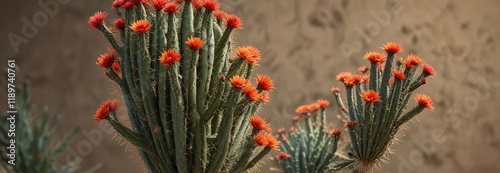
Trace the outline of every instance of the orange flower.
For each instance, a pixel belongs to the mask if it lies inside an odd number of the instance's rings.
[[[331,90],[332,93],[334,94],[340,92],[340,89],[336,87],[332,87]]]
[[[419,105],[426,108],[430,110],[431,110],[435,109],[433,108],[433,104],[432,100],[429,96],[422,94],[417,94],[415,97],[415,99]]]
[[[236,52],[238,56],[239,57],[247,61],[249,64],[257,66],[258,61],[260,58],[260,51],[259,51],[255,48],[251,46],[247,46],[243,47],[238,47]]]
[[[357,69],[363,74],[366,73],[369,69],[370,68],[366,66],[362,66]]]
[[[203,6],[206,10],[210,11],[214,11],[219,9],[220,8],[219,3],[214,0],[205,0],[203,4]]]
[[[275,89],[274,86],[274,85],[270,77],[269,76],[261,75],[257,75],[256,82],[258,86],[258,90],[259,89],[266,91],[273,91]]]
[[[419,65],[424,62],[423,61],[420,57],[419,57],[413,54],[409,54],[411,55],[408,55],[405,61],[403,62],[406,68],[411,69],[415,66]]]
[[[310,111],[308,106],[306,105],[301,105],[303,106],[299,106],[296,110],[295,109],[296,113],[301,114],[305,114],[309,112]]]
[[[279,144],[280,144],[278,140],[274,136],[270,134],[266,134],[267,146],[268,147],[272,149],[276,149],[275,150],[279,149]]]
[[[350,77],[351,76],[353,75],[349,72],[342,72],[340,73],[336,76],[336,79],[341,82],[344,82],[345,79]]]
[[[126,10],[129,10],[133,8],[134,7],[134,3],[130,1],[125,1],[125,3],[123,3],[121,7]]]
[[[117,100],[107,100],[109,101],[105,101],[97,110],[95,115],[94,116],[94,120],[97,122],[108,117],[111,112],[115,112],[118,109],[119,103]]]
[[[137,34],[141,34],[146,32],[150,29],[152,25],[146,20],[139,20],[135,22],[129,27]]]
[[[436,74],[436,73],[433,67],[430,65],[426,63],[425,62],[422,66],[423,68],[423,72],[425,77],[430,76],[435,76]]]
[[[95,14],[88,19],[88,23],[91,27],[92,29],[96,28],[102,24],[104,20],[107,15],[107,13],[105,12],[99,11],[95,13],[93,13]]]
[[[151,0],[151,3],[150,3],[152,7],[156,10],[162,10],[168,2],[167,0]]]
[[[293,122],[295,122],[299,121],[300,117],[301,116],[295,116],[292,118]]]
[[[248,80],[243,78],[238,75],[234,75],[236,76],[233,76],[230,80],[231,85],[235,88],[242,89],[246,84],[247,86]]]
[[[253,102],[255,102],[259,100],[260,98],[260,96],[257,89],[251,85],[248,84],[243,87],[243,92],[248,99]]]
[[[383,54],[376,52],[370,52],[368,53],[364,56],[364,57],[372,63],[383,63],[385,60],[385,58]]]
[[[363,100],[367,103],[373,103],[382,101],[380,99],[380,98],[379,94],[376,91],[370,90],[366,91],[364,91],[362,92],[362,96]]]
[[[172,49],[167,50],[169,51],[164,51],[161,56],[159,60],[160,62],[166,66],[176,64],[174,63],[178,62],[181,57],[179,53]]]
[[[367,75],[361,75],[360,77],[360,81],[358,82],[362,83],[366,83],[369,82],[369,76]]]
[[[116,52],[114,50],[110,49],[108,53],[104,54],[101,54],[96,63],[99,67],[103,68],[107,68],[113,66],[111,65],[115,62],[116,56]]]
[[[225,19],[228,14],[225,12],[220,10],[216,10],[214,13],[214,17],[215,15],[216,19],[221,20]]]
[[[295,127],[290,127],[289,132],[293,133],[297,130],[296,129]],[[297,117],[298,117],[298,116],[297,115]]]
[[[319,104],[315,103],[308,105],[310,111],[313,112],[319,110],[321,107]]]
[[[343,80],[343,83],[348,87],[352,87],[359,82],[356,77],[357,76],[350,75],[352,76],[349,76]]]
[[[291,155],[284,152],[281,152],[276,156],[277,160],[288,159],[292,157]]]
[[[271,131],[271,129],[269,125],[262,117],[255,115],[251,117],[250,117],[249,121],[251,125],[252,125],[254,129],[259,130]]]
[[[189,49],[194,50],[198,50],[202,48],[204,44],[204,43],[200,38],[196,37],[190,37],[192,38],[188,38],[188,41],[187,39],[186,43],[189,47]]]
[[[338,128],[335,128],[331,130],[331,134],[337,136],[338,136],[342,133],[341,132]]]
[[[384,44],[382,48],[385,51],[389,54],[395,54],[401,52],[403,50],[401,45],[399,43],[393,42],[389,42],[385,44]]]
[[[255,138],[253,138],[256,143],[260,146],[264,146],[263,147],[268,145],[267,134],[268,133],[262,132],[258,133],[258,134],[253,137]]]
[[[405,79],[405,76],[403,72],[399,70],[393,70],[393,72],[395,79],[399,80],[400,81]]]
[[[318,101],[317,99],[317,104],[319,104],[321,108],[325,108],[329,106],[330,104],[330,102],[326,100],[320,99]]]
[[[235,15],[229,14],[227,15],[226,16],[226,27],[228,28],[235,29],[233,28],[240,29],[241,29],[243,24],[242,23],[241,19],[237,16]]]
[[[280,134],[281,134],[285,132],[286,131],[285,128],[280,128],[276,131]]]
[[[121,70],[120,65],[118,61],[114,61],[114,62],[111,67],[113,70],[114,71],[119,74],[121,73]]]
[[[266,91],[262,91],[260,94],[260,99],[262,103],[268,103],[270,101],[270,97],[268,92]]]
[[[179,5],[178,7],[177,3],[173,2],[170,2],[165,5],[163,10],[165,11],[163,12],[172,13],[177,13],[179,9]]]
[[[120,30],[124,30],[125,28],[125,22],[124,18],[117,18],[119,19],[115,19],[114,22],[114,27]]]

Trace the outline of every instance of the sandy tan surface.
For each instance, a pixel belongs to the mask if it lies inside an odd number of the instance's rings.
[[[296,106],[322,98],[333,101],[328,88],[341,85],[333,80],[336,74],[343,71],[355,71],[358,67],[367,63],[361,56],[368,51],[379,51],[380,45],[388,41],[399,41],[405,48],[403,55],[410,53],[419,55],[434,66],[438,75],[419,91],[431,96],[435,103],[435,111],[426,111],[410,124],[399,144],[392,148],[397,153],[389,155],[390,162],[381,166],[380,172],[500,172],[500,167],[497,163],[500,158],[500,107],[500,56],[500,1],[492,0],[469,1],[465,0],[421,1],[413,0],[363,1],[333,0],[248,0],[244,1],[223,1],[223,8],[240,16],[244,22],[244,30],[235,32],[238,45],[253,45],[262,50],[263,59],[257,72],[267,74],[274,78],[277,89],[272,95],[272,102],[262,109],[261,114],[268,118],[275,128],[286,126]],[[103,75],[102,71],[95,64],[96,56],[105,51],[107,43],[100,33],[88,30],[87,17],[99,10],[109,10],[111,1],[93,0],[66,0],[70,3],[59,4],[59,10],[24,43],[20,44],[17,53],[7,38],[8,33],[22,35],[23,17],[31,21],[42,8],[33,1],[2,1],[1,21],[5,24],[0,27],[2,64],[9,58],[15,58],[21,69],[20,76],[30,76],[33,88],[33,99],[37,107],[47,104],[51,111],[64,115],[63,129],[79,127],[81,131],[70,148],[82,156],[84,168],[99,164],[103,165],[99,172],[138,172],[142,169],[130,152],[125,153],[127,144],[121,145],[92,121],[91,115],[103,100],[118,97],[117,91]],[[270,172],[268,166],[264,165],[260,172]],[[90,140],[101,135],[103,140]],[[61,130],[58,135],[64,134],[69,130]],[[335,110],[330,111],[333,117]]]

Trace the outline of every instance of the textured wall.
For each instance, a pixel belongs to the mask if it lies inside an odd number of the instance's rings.
[[[410,124],[398,144],[393,147],[396,154],[389,154],[390,163],[382,165],[382,172],[498,172],[500,168],[497,162],[500,158],[500,127],[495,124],[500,120],[498,115],[500,94],[497,90],[500,86],[500,58],[500,20],[499,1],[493,0],[468,1],[464,0],[423,1],[405,0],[373,1],[321,0],[249,0],[245,1],[223,1],[223,9],[239,15],[244,23],[244,29],[235,33],[238,45],[253,45],[262,50],[263,58],[257,71],[271,76],[275,81],[277,89],[272,95],[271,103],[263,107],[261,114],[269,119],[275,128],[287,126],[296,106],[322,98],[333,101],[328,88],[341,85],[333,79],[337,73],[344,71],[355,71],[358,67],[368,63],[361,57],[368,51],[379,51],[380,45],[390,40],[400,42],[405,50],[402,55],[413,53],[419,55],[434,66],[438,75],[419,91],[432,96],[435,103],[435,111],[426,111]],[[104,2],[100,0],[62,0],[58,5],[59,9],[43,23],[42,7],[37,2],[47,2],[52,0],[32,1],[1,1],[3,7],[0,17],[5,24],[0,28],[2,60],[14,57],[21,68],[21,76],[27,76],[32,80],[34,102],[38,108],[45,104],[49,105],[51,111],[63,114],[65,118],[62,129],[77,127],[82,131],[70,147],[83,157],[83,167],[89,167],[100,163],[104,166],[98,172],[138,172],[142,168],[134,159],[132,152],[125,153],[127,144],[120,145],[106,129],[100,130],[99,125],[93,122],[91,116],[102,101],[119,96],[116,88],[103,76],[103,72],[94,65],[97,56],[106,50],[107,42],[98,31],[88,31],[87,18],[97,10],[110,10],[111,0]],[[33,22],[33,16],[37,16],[37,32],[27,32],[23,34],[24,18]],[[16,52],[7,36],[10,32],[25,38]],[[103,140],[90,140],[103,134]],[[335,108],[329,112],[332,117],[337,113]],[[269,168],[265,166],[260,171],[269,172]],[[440,131],[446,137],[437,137]],[[61,130],[59,135],[68,131]]]

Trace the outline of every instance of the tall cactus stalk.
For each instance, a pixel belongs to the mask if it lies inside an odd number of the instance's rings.
[[[373,169],[373,167],[386,152],[393,141],[396,134],[402,125],[421,112],[426,108],[433,111],[433,103],[429,96],[421,94],[416,94],[415,99],[418,104],[407,111],[407,105],[414,91],[425,83],[428,76],[434,76],[435,72],[432,66],[424,63],[418,56],[411,54],[405,59],[396,60],[396,54],[401,52],[403,48],[398,44],[390,41],[381,48],[387,53],[387,57],[380,53],[370,52],[364,56],[371,64],[370,68],[365,66],[360,68],[361,74],[353,74],[346,72],[341,72],[336,79],[345,85],[347,101],[347,106],[343,102],[338,88],[333,88],[332,90],[345,118],[345,127],[347,127],[351,141],[349,153],[355,162],[353,169],[354,172],[367,172]],[[419,65],[423,71],[418,75],[416,75]],[[369,71],[370,75],[364,74]]]
[[[294,126],[288,131],[281,129],[278,130],[278,135],[281,142],[281,152],[275,157],[284,172],[289,173],[305,172],[310,173],[335,172],[345,167],[350,165],[353,161],[337,153],[338,145],[341,133],[340,129],[336,128],[328,130],[326,120],[326,108],[331,104],[325,100],[318,100],[317,102],[312,104],[300,106],[295,110],[298,115],[293,118]]]
[[[105,69],[105,74],[120,87],[131,125],[126,125],[115,115],[119,105],[118,101],[107,101],[103,103],[94,116],[95,121],[107,120],[120,135],[137,147],[144,162],[150,172],[178,172],[182,173],[217,172],[242,172],[251,168],[268,153],[279,146],[278,141],[264,129],[256,129],[250,120],[262,104],[269,101],[268,93],[275,89],[270,78],[262,75],[257,76],[255,88],[249,81],[252,76],[252,71],[260,59],[260,51],[250,46],[236,48],[236,58],[231,58],[232,53],[231,34],[235,29],[242,29],[242,22],[237,16],[218,11],[219,5],[215,0],[193,1],[189,0],[168,2],[167,0],[115,0],[113,4],[120,18],[115,20],[113,31],[105,25],[106,12],[97,12],[89,20],[90,26],[104,33],[111,46],[109,52],[100,56],[97,65]]]

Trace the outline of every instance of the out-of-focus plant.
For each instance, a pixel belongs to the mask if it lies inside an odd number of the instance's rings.
[[[259,74],[256,79],[257,87],[249,83],[253,69],[260,59],[260,51],[251,46],[236,48],[236,58],[230,58],[232,52],[231,35],[234,29],[242,29],[242,22],[237,16],[218,11],[219,5],[215,0],[196,1],[190,0],[179,1],[155,0],[115,0],[113,4],[120,18],[115,20],[113,31],[104,22],[106,12],[98,12],[88,19],[91,27],[104,33],[111,46],[109,52],[100,56],[96,65],[106,69],[105,74],[119,86],[122,92],[127,110],[131,128],[118,119],[116,112],[119,105],[118,101],[105,101],[94,116],[95,121],[107,120],[118,133],[132,144],[138,147],[141,157],[150,172],[242,172],[253,167],[265,155],[278,147],[277,140],[266,131],[251,129],[249,120],[257,111],[261,104],[269,101],[268,93],[274,89],[271,78]],[[115,33],[122,39],[115,39]]]
[[[331,104],[326,100],[318,100],[316,103],[300,106],[295,110],[298,115],[293,118],[294,125],[289,131],[285,131],[285,129],[279,129],[278,133],[282,151],[275,157],[284,172],[289,173],[307,172],[311,173],[332,172],[338,171],[353,162],[352,160],[343,158],[337,153],[338,143],[340,138],[341,132],[337,127],[330,130],[327,129],[326,116],[326,108]],[[300,121],[302,118],[304,121]]]
[[[336,78],[345,85],[347,102],[347,106],[343,102],[338,88],[333,88],[332,90],[346,120],[345,125],[348,129],[351,141],[349,151],[351,158],[356,161],[352,169],[356,172],[367,172],[373,169],[374,165],[381,159],[393,142],[398,130],[407,122],[426,108],[433,111],[433,103],[429,96],[422,94],[416,94],[415,99],[418,104],[409,110],[406,109],[413,92],[418,88],[427,82],[425,78],[436,75],[433,67],[424,63],[422,59],[415,55],[411,54],[405,59],[396,60],[396,54],[402,52],[401,44],[390,42],[381,47],[388,54],[385,56],[381,53],[371,52],[365,55],[365,59],[371,62],[370,68],[365,66],[360,68],[361,74],[352,74],[348,72],[342,72]],[[419,74],[417,74],[418,69],[421,69]],[[369,76],[364,73],[369,72]]]
[[[31,107],[29,87],[28,82],[25,82],[22,88],[17,90],[17,94],[15,106],[16,113],[13,120],[6,117],[0,118],[0,164],[7,172],[24,173],[32,172],[41,173],[69,173],[78,171],[79,159],[68,163],[59,163],[58,160],[74,136],[76,131],[75,129],[63,138],[59,140],[53,146],[55,132],[59,129],[60,115],[50,116],[46,106],[41,115],[34,117],[30,109]],[[7,162],[12,159],[10,149],[15,149],[15,166]],[[13,134],[11,129],[13,121],[15,126],[15,136],[8,134]],[[93,172],[97,167],[86,172]],[[13,143],[9,140],[14,136]]]

